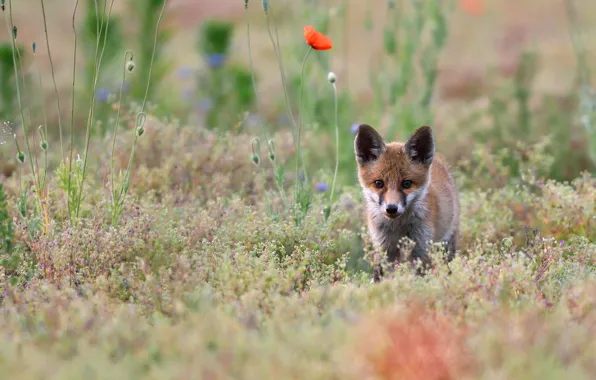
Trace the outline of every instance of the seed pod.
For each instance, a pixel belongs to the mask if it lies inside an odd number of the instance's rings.
[[[126,70],[130,73],[134,71],[135,67],[135,65],[134,61],[131,60],[126,63]]]
[[[273,140],[269,140],[268,143],[269,155],[269,159],[273,162],[275,162],[276,157],[275,148]]]
[[[332,84],[334,84],[336,81],[336,76],[333,72],[329,72],[328,77],[328,81]]]
[[[257,166],[259,165],[260,161],[260,159],[258,155],[253,153],[251,156],[251,159],[253,163]]]
[[[254,164],[258,166],[260,162],[260,141],[257,137],[252,140],[252,152],[251,159]]]

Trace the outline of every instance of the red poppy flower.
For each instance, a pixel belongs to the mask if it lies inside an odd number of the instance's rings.
[[[320,32],[316,31],[316,29],[312,26],[309,25],[304,27],[304,36],[307,43],[309,45],[316,50],[328,50],[332,49],[332,42],[329,37]]]
[[[481,15],[484,11],[484,5],[482,0],[460,0],[460,8],[465,12],[471,15]]]

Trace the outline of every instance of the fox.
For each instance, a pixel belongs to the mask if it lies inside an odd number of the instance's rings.
[[[460,204],[458,189],[445,159],[435,151],[435,139],[431,126],[421,126],[412,133],[405,142],[386,142],[374,128],[367,124],[359,124],[354,140],[354,149],[357,166],[358,179],[363,192],[368,231],[374,248],[386,252],[390,264],[420,260],[424,268],[428,268],[431,264],[428,254],[428,249],[431,242],[440,242],[446,245],[447,262],[451,261],[459,248]],[[404,257],[398,245],[404,237],[411,239],[415,243],[408,258]],[[383,275],[382,267],[376,266],[373,281],[378,283]]]

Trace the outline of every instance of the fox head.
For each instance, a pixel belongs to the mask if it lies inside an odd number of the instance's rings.
[[[405,143],[396,142],[386,143],[375,129],[368,125],[362,124],[358,128],[354,144],[355,153],[358,166],[358,177],[369,209],[373,217],[385,217],[389,219],[396,219],[405,213],[420,200],[425,197],[430,179],[430,168],[433,161],[435,150],[434,136],[430,127],[422,126],[413,133]]]

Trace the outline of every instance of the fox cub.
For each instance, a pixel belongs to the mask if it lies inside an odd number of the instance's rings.
[[[458,249],[460,208],[458,190],[445,162],[435,154],[435,145],[433,133],[430,127],[424,126],[417,129],[405,143],[396,142],[386,143],[375,129],[363,123],[358,128],[354,144],[355,154],[358,166],[358,175],[366,203],[369,233],[373,243],[377,248],[387,252],[387,257],[390,263],[420,259],[425,266],[431,264],[427,252],[429,241],[445,243],[448,253],[447,259],[451,260]],[[409,237],[415,244],[410,257],[402,257],[398,244],[403,237]],[[382,273],[377,267],[374,280],[378,282]]]

